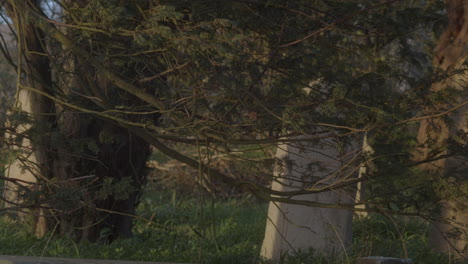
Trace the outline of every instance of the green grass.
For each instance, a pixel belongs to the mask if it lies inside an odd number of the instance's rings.
[[[110,245],[83,243],[77,244],[72,239],[47,236],[43,239],[38,239],[29,234],[28,230],[4,221],[0,221],[0,255],[20,255],[87,258],[200,263],[259,263],[259,253],[265,225],[266,205],[251,198],[215,200],[205,196],[176,198],[170,193],[150,192],[143,198],[139,211],[141,217],[153,221],[136,220],[135,235],[132,239],[118,240]],[[418,264],[450,264],[446,257],[430,252],[427,246],[427,226],[421,221],[399,218],[391,220],[378,214],[365,219],[354,222],[354,243],[348,253],[350,263],[354,263],[357,256],[372,256],[408,257]],[[288,264],[297,264],[301,263],[314,264],[324,263],[337,264],[344,262],[313,254],[313,252],[307,251],[289,257]]]
[[[0,255],[21,255],[87,258],[136,260],[147,261],[205,263],[257,263],[265,224],[266,206],[249,199],[237,199],[218,201],[214,201],[206,197],[200,197],[172,200],[171,194],[147,194],[143,199],[140,208],[140,215],[146,219],[152,219],[152,223],[137,219],[135,227],[135,235],[132,239],[118,240],[110,245],[105,245],[85,243],[77,244],[68,238],[54,238],[48,241],[50,236],[39,240],[20,227],[0,220]]]
[[[385,256],[401,258],[409,258],[413,260],[413,263],[422,264],[446,264],[450,263],[446,256],[431,251],[428,246],[428,224],[419,219],[400,217],[393,217],[391,218],[377,214],[373,214],[366,218],[354,222],[353,229],[353,242],[352,255],[357,256]]]

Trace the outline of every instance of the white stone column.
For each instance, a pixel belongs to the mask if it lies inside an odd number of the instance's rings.
[[[364,164],[362,164],[359,169],[358,177],[360,180],[357,184],[357,188],[355,201],[357,205],[356,205],[355,209],[366,209],[367,207],[366,203],[360,204],[359,203],[365,202],[366,197],[365,192],[365,181],[364,177],[365,177],[368,171],[368,165]],[[367,138],[367,134],[365,134],[363,138],[362,151],[362,152],[364,159],[364,163],[374,152],[374,151],[370,145],[368,143]],[[365,212],[361,212],[357,211],[355,214],[356,217],[367,217],[369,213]]]
[[[318,208],[282,203],[270,202],[266,230],[261,253],[262,257],[277,263],[284,254],[293,254],[299,250],[307,250],[311,248],[315,250],[320,254],[331,255],[338,255],[344,252],[350,244],[352,236],[352,225],[353,211],[344,209]],[[351,152],[347,153],[332,139],[317,142],[281,144],[278,148],[276,155],[277,160],[274,171],[275,178],[272,184],[272,189],[280,191],[289,191],[303,189],[318,189],[337,182],[344,182],[352,179],[356,174],[355,164],[350,164],[350,160],[356,156]],[[355,198],[353,188],[342,189],[312,194],[295,196],[290,198],[330,204],[353,204]]]
[[[21,203],[21,198],[19,194],[21,190],[20,186],[28,187],[29,185],[34,184],[37,180],[36,175],[38,170],[34,167],[37,162],[36,156],[31,146],[31,141],[27,138],[23,138],[17,146],[11,145],[11,149],[19,151],[21,153],[16,157],[12,157],[12,163],[6,165],[5,170],[5,177],[12,179],[5,182],[5,188],[3,191],[3,198],[7,201],[3,203],[5,207],[15,207],[15,205]],[[30,92],[25,90],[20,90],[17,99],[18,100],[17,105],[21,110],[27,113],[31,113],[32,111],[30,101]],[[23,133],[29,129],[31,125],[23,125],[25,124],[17,126],[15,133],[5,133],[5,139],[8,141],[12,141],[18,136],[14,135]]]

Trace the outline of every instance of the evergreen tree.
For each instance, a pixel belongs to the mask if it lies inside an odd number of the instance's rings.
[[[236,151],[249,146],[268,147],[284,144],[311,144],[333,140],[343,156],[348,146],[356,145],[366,132],[375,154],[360,163],[360,152],[350,153],[348,168],[340,167],[335,171],[356,170],[364,164],[368,167],[369,211],[430,217],[436,201],[427,201],[433,189],[429,180],[413,170],[413,164],[429,162],[430,158],[413,162],[409,161],[416,142],[413,124],[427,113],[427,105],[445,100],[443,96],[426,96],[436,75],[430,68],[431,46],[444,21],[440,3],[421,3],[417,1],[392,1],[376,3],[372,1],[185,1],[111,0],[47,1],[8,0],[2,5],[14,23],[20,58],[13,66],[20,74],[18,88],[31,96],[31,111],[20,120],[32,125],[17,139],[30,138],[33,149],[13,152],[34,153],[38,162],[21,165],[33,171],[37,181],[31,192],[22,187],[24,206],[39,208],[43,227],[59,225],[62,233],[78,233],[81,238],[95,240],[99,237],[110,240],[118,236],[130,236],[131,219],[145,180],[145,163],[151,145],[166,155],[199,169],[213,179],[251,192],[266,200],[327,208],[332,207],[352,209],[355,205],[294,199],[295,195],[313,194],[351,187],[359,180],[349,176],[349,182],[332,181],[319,188],[309,188],[321,180],[304,176],[300,190],[281,191],[244,179],[231,178],[214,169],[205,160],[188,157],[170,147],[173,142],[190,146],[202,144],[213,153],[227,153],[236,162],[251,163],[235,156]],[[52,14],[44,7],[53,2],[60,7],[60,15],[49,18]]]

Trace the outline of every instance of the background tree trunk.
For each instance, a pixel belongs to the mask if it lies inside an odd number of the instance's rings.
[[[50,61],[48,57],[41,55],[46,53],[44,40],[45,36],[43,32],[35,27],[27,18],[27,14],[21,12],[16,8],[15,3],[10,4],[5,4],[6,10],[14,22],[16,32],[18,45],[23,47],[23,57],[19,59],[24,61],[23,68],[27,74],[27,78],[20,80],[18,86],[18,98],[19,102],[15,102],[20,111],[24,111],[30,115],[33,121],[32,126],[23,127],[23,130],[27,129],[32,130],[35,138],[33,141],[23,140],[20,144],[19,148],[26,148],[30,147],[32,151],[22,158],[28,160],[30,157],[29,164],[25,164],[28,168],[24,176],[21,175],[23,170],[18,170],[18,163],[14,164],[12,168],[9,172],[10,177],[24,179],[29,182],[33,179],[38,182],[34,188],[37,190],[43,187],[44,180],[50,177],[51,173],[50,168],[52,161],[54,152],[51,148],[50,140],[51,132],[55,127],[55,103],[50,99],[39,94],[26,91],[20,85],[33,87],[41,92],[51,93],[52,85],[52,77],[50,69]],[[44,216],[44,210],[39,207],[34,211],[35,219],[35,234],[42,237],[46,231],[46,222]],[[28,4],[32,9],[39,9],[39,1],[29,1]],[[8,195],[12,195],[10,191]]]
[[[35,204],[39,209],[33,213],[37,216],[34,232],[40,237],[55,226],[59,233],[73,235],[77,238],[94,241],[98,240],[111,241],[118,237],[131,237],[132,220],[147,173],[145,164],[150,153],[149,144],[112,121],[78,113],[73,109],[56,105],[54,101],[35,92],[19,89],[20,110],[30,114],[33,121],[30,141],[24,140],[20,146],[32,150],[21,157],[31,170],[22,170],[18,160],[11,165],[6,175],[12,179],[7,185],[7,190],[4,197],[10,201],[23,202],[24,196],[18,194],[18,186],[13,179],[19,179],[34,182],[27,189],[39,191],[40,195]],[[90,69],[85,60],[75,60],[74,55],[67,52],[61,54],[64,65],[50,64],[50,51],[57,47],[50,47],[48,40],[37,26],[28,22],[28,8],[40,10],[39,1],[26,1],[20,5],[17,1],[9,1],[5,6],[14,23],[24,58],[24,63],[27,79],[22,80],[22,85],[50,95],[67,94],[70,100],[87,100],[80,96],[89,92],[89,87],[93,87],[95,91],[113,92],[113,84],[105,80],[96,81],[97,70]],[[124,101],[133,106],[140,102],[128,97]],[[93,98],[99,98],[100,94],[92,94]],[[29,128],[27,127],[15,132],[20,133]]]
[[[460,91],[468,87],[468,77],[466,61],[468,53],[468,2],[461,0],[446,0],[449,23],[447,28],[440,38],[436,49],[433,64],[435,68],[447,72],[449,77],[432,85],[431,92],[438,92],[448,88],[454,88]],[[430,236],[430,243],[435,250],[446,253],[452,253],[467,258],[468,224],[468,208],[467,197],[461,197],[453,193],[450,195],[438,193],[440,201],[440,221],[435,224]],[[466,138],[468,131],[467,122],[468,104],[448,114],[453,124],[448,124],[444,117],[425,119],[421,122],[418,138],[421,148],[416,156],[421,159],[440,156],[447,153],[447,146],[455,143],[460,146],[467,145]],[[455,187],[466,183],[466,169],[468,165],[466,156],[458,155],[424,164],[422,168],[433,177],[436,184],[440,179]],[[446,109],[460,105],[468,99],[466,94],[454,100],[448,99],[445,105],[439,107]]]

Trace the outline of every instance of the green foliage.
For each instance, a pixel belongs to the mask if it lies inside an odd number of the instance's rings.
[[[96,199],[104,200],[110,196],[113,196],[117,200],[124,200],[128,199],[130,193],[134,192],[136,190],[131,186],[132,180],[130,177],[127,177],[120,179],[109,177],[104,178],[98,193],[97,194]]]
[[[433,81],[445,79],[450,73],[437,73],[430,68],[434,39],[445,22],[440,4],[421,1],[386,2],[333,0],[329,1],[204,1],[87,0],[62,5],[63,19],[48,30],[33,28],[46,33],[43,58],[50,60],[48,72],[53,72],[49,95],[55,99],[59,110],[49,114],[57,118],[49,124],[42,124],[49,133],[41,133],[41,127],[22,112],[13,112],[14,128],[20,124],[35,124],[26,134],[16,137],[17,143],[27,135],[38,145],[48,141],[47,151],[58,156],[62,153],[70,153],[74,160],[66,160],[68,172],[47,177],[53,188],[47,193],[33,192],[25,194],[28,206],[43,198],[59,210],[71,210],[86,202],[107,199],[122,200],[137,195],[144,183],[144,162],[150,152],[142,150],[157,139],[175,142],[184,146],[170,149],[180,155],[180,150],[198,145],[207,146],[206,156],[221,154],[231,158],[238,173],[263,174],[264,166],[253,166],[251,152],[237,155],[264,139],[270,145],[265,148],[273,149],[285,132],[295,135],[318,135],[325,132],[342,146],[358,142],[365,131],[375,151],[368,175],[369,200],[374,206],[393,210],[430,213],[434,210],[433,185],[427,175],[411,167],[409,160],[416,143],[414,132],[407,121],[431,111],[431,106],[447,103],[461,95],[456,89],[448,89],[427,95]],[[98,174],[96,179],[87,179],[72,187],[55,183],[65,178],[71,181],[84,175]],[[454,191],[454,183],[436,182],[441,198]],[[449,146],[463,154],[466,149],[460,136]],[[242,251],[233,245],[224,249],[227,255]],[[50,33],[58,27],[65,33],[61,39]],[[170,241],[181,235],[179,231],[166,234]],[[160,151],[153,156],[159,161],[167,161]],[[211,164],[200,156],[192,160]],[[170,254],[166,247],[157,254]],[[110,230],[103,228],[99,233],[103,236]],[[466,194],[466,184],[465,186],[459,193]]]
[[[190,198],[186,197],[174,204],[170,202],[170,195],[153,193],[145,196],[139,210],[140,215],[135,226],[135,235],[132,239],[118,240],[110,245],[94,244],[85,242],[77,244],[71,238],[63,237],[55,237],[48,242],[48,237],[41,240],[33,237],[26,230],[3,221],[0,222],[0,231],[2,235],[0,239],[0,254],[25,255],[64,256],[83,258],[124,259],[133,260],[184,262],[215,263],[254,263],[258,258],[264,227],[266,210],[265,205],[259,205],[248,199],[243,201],[239,200],[213,201],[208,197]],[[6,238],[12,236],[16,237],[13,244]],[[152,221],[147,223],[144,219]]]
[[[438,253],[432,252],[428,246],[428,225],[420,219],[414,218],[384,216],[375,214],[371,214],[369,218],[363,218],[355,221],[353,228],[353,255],[362,256],[386,256],[400,258],[408,258],[412,259],[414,263],[434,264],[441,263],[449,263],[448,256]]]
[[[10,223],[4,220],[0,221],[0,255],[22,255],[131,260],[203,263],[260,263],[259,253],[263,236],[266,213],[266,204],[256,202],[250,198],[241,199],[213,200],[209,197],[203,196],[196,197],[180,196],[178,200],[172,200],[170,193],[161,193],[147,192],[140,205],[134,237],[130,239],[120,239],[109,245],[93,244],[87,242],[77,243],[70,237],[49,237],[50,233],[44,239],[37,239],[22,227]],[[321,256],[312,251],[300,251],[287,257],[289,264],[304,263],[354,263],[358,256],[387,256],[401,258],[410,257],[414,263],[435,264],[450,263],[448,257],[431,252],[427,245],[427,224],[418,219],[393,217],[389,218],[377,215],[372,215],[368,218],[356,220],[353,227],[354,236],[353,245],[346,256],[336,258]]]

